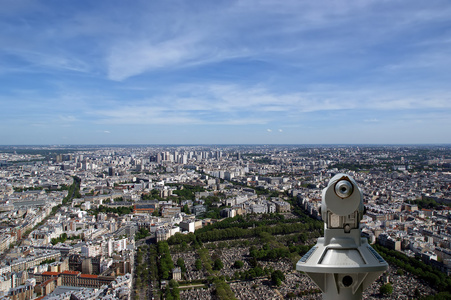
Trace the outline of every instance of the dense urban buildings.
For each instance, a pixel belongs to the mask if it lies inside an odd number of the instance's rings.
[[[361,223],[363,234],[384,255],[396,257],[388,260],[391,268],[363,294],[365,298],[383,297],[383,287],[392,284],[392,295],[386,298],[409,299],[437,295],[450,285],[451,261],[451,154],[449,146],[254,146],[144,146],[0,147],[0,252],[0,299],[68,299],[72,296],[90,299],[146,299],[151,297],[173,299],[209,299],[214,296],[220,299],[279,299],[283,298],[318,299],[322,297],[316,286],[304,275],[294,271],[294,262],[305,253],[321,233],[322,225],[319,212],[322,190],[335,173],[344,172],[352,176],[363,190],[366,214]],[[413,269],[402,265],[410,259],[419,264]]]

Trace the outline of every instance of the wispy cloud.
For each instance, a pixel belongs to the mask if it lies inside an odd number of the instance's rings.
[[[375,119],[365,119],[364,122],[372,123],[376,123],[381,122],[379,120],[374,118]]]
[[[66,122],[73,122],[78,121],[77,118],[71,115],[65,116],[61,116],[60,114],[59,118],[61,121]]]
[[[282,6],[278,1],[250,2],[245,4],[239,3],[221,6],[221,14],[217,14],[217,7],[204,7],[199,12],[186,7],[186,13],[172,12],[179,18],[170,17],[165,20],[160,17],[161,25],[157,26],[152,22],[149,26],[142,20],[138,21],[142,26],[132,28],[138,32],[130,32],[114,40],[108,53],[107,64],[109,78],[115,80],[123,80],[129,77],[164,68],[176,68],[216,63],[239,57],[251,57],[283,63],[287,61],[309,65],[310,61],[325,57],[328,62],[331,54],[340,55],[344,60],[349,60],[347,56],[350,50],[359,56],[375,51],[371,48],[378,43],[388,44],[397,35],[401,35],[406,31],[410,31],[413,24],[419,29],[423,24],[436,20],[442,20],[450,9],[445,7],[444,11],[422,7],[421,13],[417,13],[415,4],[410,10],[404,8],[378,12],[379,7],[384,5],[376,1],[368,1],[360,3],[345,1],[329,1],[316,4],[301,1],[285,2]],[[153,14],[143,13],[148,18],[154,18]],[[355,26],[355,22],[361,22],[360,26]],[[241,35],[247,38],[236,39]],[[385,22],[388,17],[392,22]]]
[[[316,92],[288,94],[277,94],[261,88],[246,88],[229,85],[225,86],[213,85],[209,87],[201,87],[193,86],[190,91],[187,85],[164,96],[117,105],[107,109],[102,108],[90,110],[90,114],[97,117],[97,122],[124,124],[227,124],[231,125],[242,124],[266,124],[279,120],[287,124],[299,121],[300,116],[315,112],[344,111],[354,112],[363,111],[395,111],[431,109],[451,109],[451,104],[448,93],[432,95],[425,95],[420,93],[414,97],[408,96],[403,93],[392,91],[382,95],[379,91],[367,90],[355,90],[351,91],[333,90],[326,92]],[[365,122],[375,122],[376,118],[364,119]],[[179,98],[179,93],[185,95]]]
[[[193,37],[182,37],[180,38],[155,44],[148,41],[126,41],[120,42],[113,46],[110,54],[107,59],[108,69],[108,78],[115,80],[122,80],[127,78],[144,72],[150,70],[165,68],[170,68],[184,63],[201,55],[202,53],[194,48],[196,43],[197,38]]]

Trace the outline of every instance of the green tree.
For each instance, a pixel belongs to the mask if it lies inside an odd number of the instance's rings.
[[[237,269],[241,269],[244,265],[244,263],[242,261],[238,260],[234,263],[233,267]]]
[[[137,240],[145,238],[150,235],[149,230],[145,229],[147,228],[141,227],[138,232],[135,233],[135,240]]]
[[[184,273],[186,272],[186,268],[185,263],[183,259],[184,258],[179,257],[181,258],[178,258],[176,263],[178,267],[179,266],[180,267],[182,272]]]
[[[216,270],[221,270],[224,266],[221,260],[219,259],[221,258],[218,258],[214,260],[214,264],[213,269]]]
[[[200,259],[196,259],[195,264],[196,269],[199,271],[202,269],[202,261]]]
[[[215,290],[215,294],[217,299],[222,300],[229,300],[236,299],[234,294],[230,287],[223,279],[217,278],[214,280]]]
[[[284,282],[285,278],[285,277],[282,271],[278,270],[276,270],[271,273],[271,280],[274,285],[280,286],[283,280]]]
[[[258,265],[258,262],[256,258],[254,257],[253,257],[249,260],[249,264],[252,265],[250,266],[254,268],[255,267]]]
[[[380,294],[384,295],[385,296],[391,295],[393,292],[393,288],[391,284],[392,283],[388,283],[383,285],[382,285],[379,290]]]
[[[163,279],[170,279],[170,273],[171,271],[174,267],[172,259],[170,254],[169,247],[169,246],[166,241],[161,241],[163,242],[158,242],[158,254],[160,255],[159,266],[159,270],[160,278]]]
[[[166,299],[168,299],[179,300],[180,298],[179,286],[178,282],[172,279],[169,282],[168,288],[166,290]]]

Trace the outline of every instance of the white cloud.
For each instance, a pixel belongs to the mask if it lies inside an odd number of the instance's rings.
[[[15,68],[17,69],[9,68],[17,72],[35,72],[40,69],[51,71],[66,71],[83,72],[85,73],[90,71],[90,68],[86,62],[82,59],[63,51],[47,53],[45,49],[40,52],[36,50],[20,49],[22,48],[15,46],[17,47],[5,47],[2,51],[3,53],[26,61],[28,64],[26,68]]]
[[[182,37],[176,39],[154,44],[152,42],[144,40],[129,40],[121,41],[114,45],[107,59],[108,67],[108,78],[119,81],[146,71],[167,67],[171,67],[191,59],[201,53],[191,49],[196,42],[194,37]]]
[[[70,115],[64,116],[60,115],[59,118],[62,121],[67,123],[72,122],[78,121],[76,120],[78,119],[74,116]]]
[[[272,132],[272,130],[271,129],[267,129],[267,132]]]
[[[97,122],[112,124],[212,124],[221,125],[258,124],[268,124],[272,122],[283,122],[284,126],[299,122],[302,117],[314,113],[323,113],[326,122],[327,112],[342,111],[348,113],[342,117],[358,119],[364,111],[374,111],[374,114],[360,118],[367,123],[373,123],[379,121],[378,112],[438,109],[451,109],[451,102],[447,101],[449,94],[445,92],[434,95],[426,95],[419,93],[414,97],[395,91],[387,91],[387,94],[381,94],[377,91],[361,89],[349,91],[329,86],[326,92],[322,89],[308,92],[279,94],[257,87],[246,88],[234,85],[211,85],[209,86],[182,86],[160,96],[156,96],[145,100],[129,100],[127,105],[119,103],[109,105],[108,108],[86,109],[86,113],[96,118]]]
[[[190,7],[182,9],[168,9],[164,3],[150,8],[135,7],[135,19],[117,35],[113,35],[108,45],[106,60],[109,78],[120,81],[133,76],[163,68],[180,68],[224,61],[231,58],[244,57],[267,60],[279,64],[287,63],[291,65],[298,63],[306,65],[323,61],[327,64],[341,55],[349,63],[356,63],[348,59],[349,53],[362,53],[367,58],[367,52],[375,45],[382,44],[412,28],[413,22],[418,27],[435,19],[446,19],[448,8],[438,10],[434,7],[426,9],[420,4],[414,4],[409,7],[395,7],[384,10],[380,1],[351,2],[347,1],[322,1],[318,4],[301,1],[287,1],[282,5],[276,1],[249,1],[242,2]],[[109,26],[95,24],[103,28],[115,27],[108,18],[99,21]],[[91,20],[85,17],[81,20]],[[358,22],[361,26],[354,26]]]

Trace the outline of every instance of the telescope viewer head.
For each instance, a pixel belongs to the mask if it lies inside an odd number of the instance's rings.
[[[363,214],[363,194],[352,177],[346,174],[336,174],[329,182],[327,187],[323,189],[322,196],[321,214],[324,221],[328,224],[335,228],[340,227],[329,223],[336,223],[332,220],[336,220],[341,223],[349,216],[353,215],[354,222],[356,221],[355,216],[359,222]],[[340,221],[338,221],[338,217],[341,217]]]

